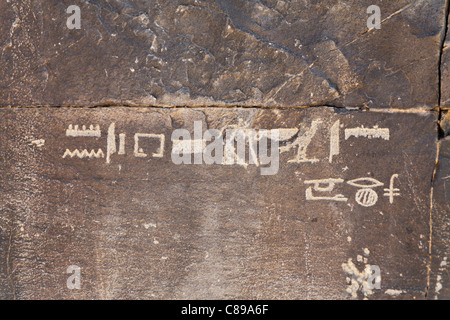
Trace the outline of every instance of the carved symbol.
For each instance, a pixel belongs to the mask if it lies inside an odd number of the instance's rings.
[[[399,190],[398,188],[394,188],[394,181],[396,177],[398,180],[399,175],[397,174],[393,174],[390,180],[390,187],[383,190],[387,193],[385,193],[384,196],[389,197],[389,200],[392,205],[394,201],[394,196],[400,196]]]
[[[338,119],[332,127],[330,131],[330,148],[329,161],[331,164],[333,160],[333,156],[338,155],[339,155],[340,151],[340,137],[339,130],[340,126],[340,122]]]
[[[110,156],[115,153],[117,152],[116,140],[115,129],[115,123],[111,123],[111,124],[108,129],[107,142],[107,148],[106,163],[110,164]],[[125,153],[125,136],[127,136],[123,133],[119,133],[119,149],[118,154],[120,155],[124,155]]]
[[[77,137],[101,137],[100,125],[93,126],[91,124],[88,130],[84,124],[80,129],[78,125],[73,126],[71,123],[66,131],[66,136]],[[64,159],[66,156],[84,158],[86,157],[91,158],[104,158],[104,153],[100,148],[96,153],[93,149],[89,152],[85,149],[81,151],[81,152],[77,149],[72,152],[67,149],[63,156]],[[110,164],[110,156],[116,152],[115,133],[115,123],[112,123],[108,129],[106,159],[106,163]]]
[[[84,124],[80,130],[78,125],[73,126],[71,123],[66,131],[66,136],[77,137],[101,137],[101,133],[99,125],[96,125],[95,129],[94,126],[92,125],[91,124],[88,130]]]
[[[124,155],[125,153],[125,142],[126,134],[124,133],[120,133],[119,136],[119,149],[118,154],[120,155]]]
[[[135,142],[134,149],[134,155],[137,157],[145,157],[149,156],[147,154],[143,152],[143,149],[139,147],[139,138],[148,138],[159,139],[160,141],[160,146],[157,151],[151,155],[154,157],[162,158],[164,154],[164,150],[165,138],[164,134],[152,134],[136,133],[134,137]]]
[[[106,163],[110,164],[110,156],[116,152],[115,132],[115,123],[113,123],[109,126],[108,130],[107,143],[107,148]]]
[[[280,152],[288,152],[291,148],[298,147],[297,154],[294,159],[287,161],[290,163],[303,163],[307,162],[314,163],[321,161],[315,158],[311,159],[308,159],[306,153],[308,147],[322,122],[321,120],[314,120],[311,124],[311,128],[303,135],[297,137],[294,142],[290,143],[286,146],[280,147]],[[284,129],[285,131],[281,131],[281,137],[287,134],[292,134],[293,130],[296,130],[298,133],[298,129]]]
[[[383,183],[375,179],[368,177],[360,178],[352,180],[347,182],[348,184],[362,189],[358,190],[355,196],[356,202],[362,206],[366,207],[370,207],[376,204],[378,200],[378,196],[376,192],[371,188],[379,187],[384,185]],[[368,182],[372,184],[363,184],[360,182]]]
[[[375,205],[378,200],[378,196],[376,192],[373,190],[369,188],[365,188],[357,191],[355,198],[357,203],[365,207],[369,207]]]
[[[376,138],[380,138],[389,141],[390,139],[390,129],[388,128],[379,128],[376,126],[373,128],[364,128],[364,126],[357,128],[345,129],[345,140],[347,140],[351,137],[353,136],[357,138],[360,137],[365,137],[371,139]]]
[[[349,199],[340,194],[332,197],[318,197],[313,195],[312,191],[313,189],[318,192],[331,192],[334,188],[337,183],[342,183],[345,181],[342,179],[324,179],[320,180],[308,180],[303,182],[306,184],[312,184],[315,186],[310,186],[306,191],[306,200],[324,200],[341,201],[345,202]],[[324,184],[326,186],[320,186]]]
[[[67,158],[65,157],[70,156],[70,158],[77,157],[81,159],[84,158],[104,158],[104,154],[102,150],[100,148],[96,153],[95,150],[91,150],[89,153],[87,149],[82,150],[81,152],[77,149],[76,149],[72,152],[68,149],[67,148],[62,158]]]

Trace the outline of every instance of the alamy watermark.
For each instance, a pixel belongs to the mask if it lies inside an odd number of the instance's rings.
[[[69,29],[81,29],[81,11],[79,7],[75,5],[72,5],[67,8],[66,13],[72,15],[67,18],[66,24]]]
[[[177,129],[172,132],[171,138],[173,145],[171,156],[173,163],[178,165],[183,164],[197,164],[242,165],[240,166],[255,165],[261,167],[261,175],[274,175],[278,173],[279,167],[279,133],[278,129],[271,130],[237,129],[227,129],[223,132],[216,129],[203,130],[201,121],[195,121],[193,136],[187,129]]]
[[[368,257],[370,252],[368,249],[364,249],[365,257],[358,255],[357,261],[365,264],[364,268],[361,272],[358,268],[353,262],[351,258],[348,259],[347,263],[343,263],[342,267],[347,276],[347,282],[348,286],[346,290],[353,298],[357,298],[359,291],[366,297],[373,294],[373,290],[381,290],[381,268],[377,265],[372,265],[368,264]]]
[[[81,289],[81,268],[75,265],[72,265],[67,268],[66,273],[71,274],[68,278],[66,282],[67,288],[71,290],[76,289]]]
[[[367,14],[371,14],[367,21],[367,27],[369,30],[376,29],[381,29],[381,10],[379,6],[375,5],[370,5],[367,10]]]
[[[66,10],[66,14],[71,14],[67,19],[66,25],[70,29],[81,29],[81,11],[79,6],[75,5],[70,5]],[[375,5],[372,5],[367,8],[367,14],[370,14],[370,16],[367,20],[367,27],[369,30],[376,29],[381,29],[381,10],[379,6]]]

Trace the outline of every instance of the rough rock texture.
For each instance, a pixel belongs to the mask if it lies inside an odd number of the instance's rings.
[[[450,253],[450,189],[449,185],[450,173],[450,139],[448,137],[440,142],[440,148],[436,174],[434,178],[433,189],[433,208],[432,212],[433,226],[432,251],[432,259],[431,280],[429,292],[429,297],[437,299],[450,299],[450,282],[449,269],[450,263],[449,259]]]
[[[424,299],[428,280],[431,178],[435,166],[437,135],[437,113],[407,114],[337,110],[325,107],[296,110],[228,109],[66,108],[9,108],[0,110],[0,171],[0,209],[0,299],[54,298],[213,299],[312,299],[317,298]],[[262,166],[252,165],[247,157],[245,165],[174,164],[170,157],[174,146],[171,136],[175,129],[184,128],[194,135],[194,120],[204,129],[217,129],[224,134],[233,129],[286,129],[279,138],[281,151],[279,169],[276,175],[261,175]],[[68,290],[66,284],[70,264],[81,267],[81,289]],[[367,266],[379,267],[381,280],[380,289],[368,289],[369,274],[363,272]],[[140,136],[136,147],[136,133],[161,134],[165,137],[161,151],[161,138]],[[446,181],[447,170],[439,173],[435,188]],[[434,208],[445,221],[445,209]],[[334,179],[332,184],[313,180]],[[436,239],[433,244],[448,252]]]
[[[33,105],[75,105],[84,106],[122,104],[163,106],[184,105],[295,106],[327,105],[344,106],[365,106],[373,108],[435,108],[439,103],[439,78],[438,74],[441,39],[444,33],[445,0],[403,0],[378,2],[382,13],[381,30],[367,28],[367,8],[374,3],[368,0],[277,1],[273,0],[166,0],[42,1],[20,0],[0,2],[0,105],[28,106]],[[76,4],[81,8],[81,29],[69,30],[66,25],[68,6]]]
[[[442,135],[445,137],[449,135],[450,135],[450,112],[446,111],[443,111],[442,113],[440,122],[441,134]]]
[[[443,44],[441,54],[441,76],[440,109],[441,113],[440,118],[440,134],[441,140],[438,147],[439,151],[439,156],[436,163],[436,169],[433,179],[433,189],[432,191],[433,203],[431,214],[432,226],[432,237],[430,275],[428,292],[427,296],[431,299],[442,299],[449,300],[450,296],[449,283],[450,285],[449,267],[450,239],[450,189],[448,186],[450,175],[450,113],[448,110],[450,106],[450,62],[449,39],[450,35],[448,31],[450,25],[450,21],[447,16],[448,23],[445,42]]]
[[[365,299],[450,299],[448,265],[450,239],[448,179],[450,168],[450,47],[448,25],[449,0],[314,0],[45,0],[0,0],[0,107],[0,123],[0,299]],[[234,158],[233,150],[241,144],[228,141],[213,155],[236,164],[174,164],[170,152],[187,145],[171,134],[177,129],[186,129],[194,141],[187,144],[194,160],[202,160],[197,149],[210,146],[195,133],[214,128],[227,138],[238,132],[248,134],[246,142],[260,147],[265,136],[279,131],[280,160],[247,150],[246,158]],[[381,6],[381,29],[367,29],[368,7],[374,4]],[[70,4],[81,7],[81,29],[70,30],[66,24]],[[80,267],[81,289],[68,288],[69,266]],[[270,168],[276,169],[273,175],[261,174]]]
[[[440,69],[441,77],[440,88],[441,86],[440,100],[440,104],[441,108],[445,109],[449,109],[450,105],[450,46],[450,35],[448,31],[450,24],[450,22],[447,17],[447,26],[446,35],[442,46],[441,53],[441,64]]]

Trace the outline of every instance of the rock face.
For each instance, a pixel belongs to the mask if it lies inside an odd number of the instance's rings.
[[[89,1],[77,2],[81,10],[81,29],[69,29],[65,24],[70,15],[65,11],[74,2],[50,0],[44,2],[21,0],[0,3],[0,37],[2,74],[0,78],[0,105],[93,106],[97,105],[186,106],[208,105],[269,106],[284,107],[320,105],[408,108],[426,107],[435,108],[438,104],[440,42],[444,32],[445,4],[443,0],[387,1],[381,5],[382,29],[367,29],[369,1],[351,0],[294,1],[256,0],[243,1],[231,0]]]
[[[448,46],[448,0],[400,0],[380,2],[380,28],[367,28],[372,1],[306,0],[151,0],[57,1],[0,1],[0,174],[0,299],[437,299],[450,299],[448,257],[450,244],[448,195],[450,112],[450,56]],[[66,10],[73,4],[80,9],[80,28],[69,28],[76,11]]]
[[[1,109],[0,125],[5,134],[1,143],[2,175],[2,255],[9,258],[2,260],[1,297],[6,298],[196,298],[249,298],[282,299],[325,298],[388,298],[399,295],[403,298],[422,298],[427,285],[430,191],[436,153],[436,114],[395,114],[337,110],[326,108],[298,110],[224,109],[163,109],[136,111],[129,108],[61,109],[14,109]],[[206,130],[217,129],[223,136],[224,159],[231,144],[232,156],[239,150],[228,138],[238,130],[254,130],[258,135],[279,129],[279,164],[274,157],[263,166],[261,137],[257,142],[255,159],[247,141],[247,156],[243,162],[208,164],[201,160],[195,164],[189,147],[189,164],[174,165],[173,157],[180,139],[173,133],[185,128],[195,142]],[[75,265],[81,269],[82,289],[74,291],[67,289],[67,267]],[[273,167],[271,174],[262,175],[262,168]],[[206,151],[211,142],[207,142],[200,149]],[[35,282],[43,289],[35,290]]]
[[[430,298],[450,299],[450,294],[449,285],[450,281],[449,272],[449,263],[448,258],[450,254],[450,219],[449,215],[450,209],[450,192],[448,187],[450,175],[450,138],[441,141],[440,146],[439,159],[433,186],[433,202],[432,213],[433,225],[432,250],[432,264],[430,290]]]
[[[445,109],[449,109],[450,105],[450,54],[449,49],[450,41],[448,31],[448,25],[447,28],[447,32],[445,40],[442,47],[441,54],[441,78],[440,87],[441,91],[440,98],[440,104],[441,108]],[[447,22],[450,24],[450,21]]]

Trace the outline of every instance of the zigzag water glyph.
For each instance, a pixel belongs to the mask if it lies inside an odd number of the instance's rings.
[[[62,158],[66,158],[68,156],[72,157],[70,158],[77,157],[81,159],[84,158],[104,158],[104,154],[102,150],[100,148],[96,153],[94,149],[92,149],[89,153],[87,149],[82,150],[81,152],[77,149],[76,149],[72,152],[68,149],[67,148]]]

